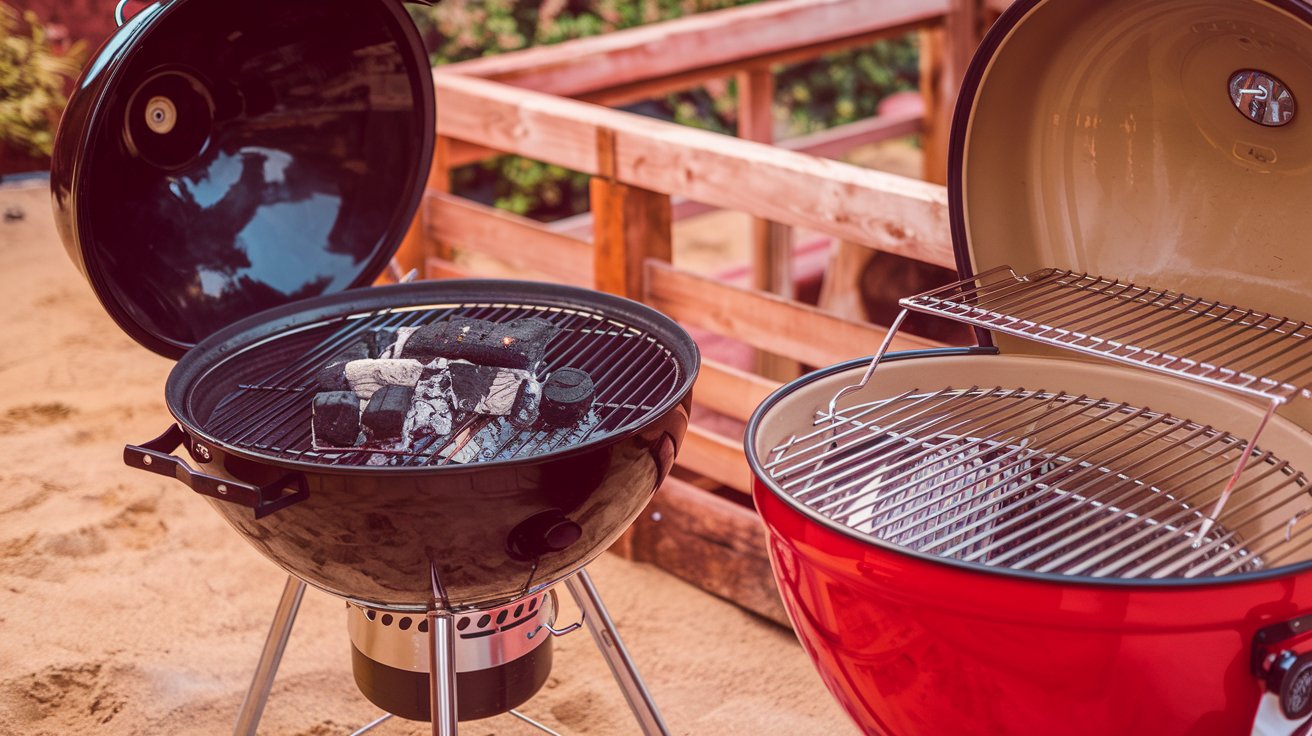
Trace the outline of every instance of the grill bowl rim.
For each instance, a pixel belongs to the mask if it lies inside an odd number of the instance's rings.
[[[701,354],[692,337],[672,319],[647,305],[619,296],[571,286],[504,279],[448,279],[369,287],[320,296],[265,310],[234,323],[201,341],[179,359],[166,380],[165,393],[169,412],[193,441],[199,439],[229,454],[267,466],[330,476],[407,477],[442,475],[457,476],[494,468],[528,467],[585,453],[629,438],[660,422],[669,412],[688,401],[700,368]],[[406,466],[335,465],[276,457],[230,443],[203,429],[186,408],[194,386],[231,356],[215,354],[248,348],[254,343],[300,325],[349,313],[417,305],[428,302],[519,303],[588,310],[649,332],[670,354],[682,374],[679,384],[664,399],[644,415],[614,431],[563,448],[529,456],[461,464]]]
[[[864,370],[873,358],[865,357],[843,362],[813,371],[785,384],[770,394],[752,414],[745,429],[743,447],[753,478],[754,495],[765,489],[786,507],[810,521],[860,544],[883,552],[943,566],[953,570],[1051,584],[1084,586],[1093,588],[1178,589],[1235,585],[1283,578],[1312,571],[1312,559],[1260,570],[1216,576],[1148,578],[1099,577],[1019,570],[934,555],[900,546],[858,531],[827,517],[788,494],[770,476],[761,463],[755,445],[761,424],[778,404],[802,387],[824,378],[849,371]],[[882,360],[892,362],[928,358],[991,357],[1004,355],[995,347],[960,347],[894,352],[887,354]],[[1088,361],[1008,354],[1011,359],[1084,363]],[[772,536],[775,528],[761,511],[760,503],[754,503],[755,508]],[[1160,377],[1130,368],[1108,366],[1118,371]]]

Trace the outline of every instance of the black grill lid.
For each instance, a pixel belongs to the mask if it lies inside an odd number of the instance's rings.
[[[51,179],[57,221],[66,249],[119,326],[150,350],[175,359],[217,329],[264,309],[373,282],[395,253],[419,204],[430,166],[435,132],[432,78],[422,42],[399,0],[163,0],[138,13],[105,44],[79,80],[58,132]]]

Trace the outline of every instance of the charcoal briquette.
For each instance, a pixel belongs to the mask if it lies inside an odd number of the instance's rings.
[[[540,412],[541,419],[549,425],[562,426],[576,422],[586,414],[591,407],[594,399],[594,387],[591,377],[584,371],[573,368],[562,368],[553,372],[543,385]]]
[[[475,341],[481,338],[490,323],[482,320],[456,317],[446,321],[422,326],[409,336],[403,347],[400,357],[428,362],[438,358],[461,358],[462,346],[467,342]]]
[[[368,345],[363,340],[357,341],[335,354],[332,359],[321,368],[316,375],[316,381],[322,391],[345,391],[351,388],[345,373],[345,365],[351,361],[369,359]]]
[[[415,389],[406,386],[386,385],[374,393],[363,413],[361,421],[365,431],[373,441],[399,439],[403,431],[406,417],[410,409]]]
[[[532,318],[503,323],[465,318],[455,318],[448,321],[422,327],[408,338],[401,353],[402,357],[428,361],[438,358],[466,361],[480,365],[524,370],[535,368],[542,359],[549,342],[558,329],[546,320]]]
[[[394,344],[397,336],[395,331],[388,329],[379,329],[368,333],[365,340],[368,346],[368,357],[376,359],[383,358],[388,349]]]
[[[355,393],[347,391],[317,393],[313,402],[312,413],[312,430],[315,444],[321,447],[350,447],[356,445],[361,430],[361,419],[360,402]]]

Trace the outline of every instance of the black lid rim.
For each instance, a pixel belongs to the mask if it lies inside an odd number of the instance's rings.
[[[444,475],[478,474],[489,469],[536,466],[547,460],[554,461],[591,453],[630,439],[656,425],[689,400],[701,367],[700,348],[675,320],[647,305],[619,295],[560,284],[503,279],[473,278],[386,285],[352,295],[347,290],[275,307],[239,320],[206,337],[168,376],[165,393],[169,412],[192,439],[200,439],[223,452],[265,465],[293,471],[340,476],[390,477],[396,478]],[[662,342],[671,351],[687,350],[683,361],[675,360],[682,373],[678,387],[648,413],[617,430],[541,455],[491,460],[465,465],[425,466],[378,466],[329,465],[285,458],[273,457],[236,445],[203,429],[188,407],[190,385],[200,378],[187,374],[189,368],[201,374],[213,368],[206,355],[227,350],[226,343],[244,340],[247,333],[283,320],[300,318],[308,304],[315,309],[339,308],[351,304],[356,309],[378,309],[377,300],[388,292],[400,295],[426,290],[440,283],[443,290],[457,293],[440,295],[444,298],[459,298],[458,293],[494,294],[498,288],[510,287],[540,294],[540,303],[556,302],[610,316],[622,311],[638,315],[673,339]],[[189,365],[200,360],[200,366]]]
[[[417,66],[416,72],[426,83],[417,84],[422,116],[421,129],[424,133],[420,153],[406,173],[410,186],[409,196],[395,210],[386,230],[379,236],[373,257],[347,286],[347,290],[370,285],[384,272],[406,236],[424,195],[435,149],[436,127],[435,95],[427,52],[417,29],[403,7],[403,0],[374,0],[387,10],[411,52],[409,60]],[[144,347],[175,362],[198,344],[181,342],[165,338],[133,318],[127,306],[120,302],[103,276],[87,209],[78,205],[83,182],[88,181],[92,159],[89,155],[90,136],[81,134],[76,142],[76,160],[80,162],[72,178],[70,205],[74,213],[73,226],[84,272],[102,306],[119,328]],[[116,33],[125,35],[123,42],[112,47],[107,43],[100,52],[113,56],[102,71],[104,77],[98,82],[84,131],[96,130],[103,124],[106,107],[103,102],[119,89],[122,73],[139,51],[139,41],[182,4],[184,0],[163,0],[159,6],[145,9],[132,17]]]

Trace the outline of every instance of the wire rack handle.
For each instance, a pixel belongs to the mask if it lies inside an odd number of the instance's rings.
[[[865,387],[868,383],[890,346],[903,321],[910,310],[904,308],[899,313],[888,330],[881,345],[871,361],[865,373],[858,383],[846,386],[839,390],[831,399],[828,405],[828,417],[833,418],[836,414],[837,403],[842,396]]]

